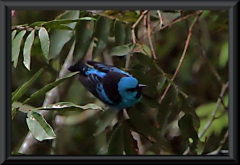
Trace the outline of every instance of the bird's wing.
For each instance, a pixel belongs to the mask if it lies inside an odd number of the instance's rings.
[[[111,65],[105,64],[99,62],[93,61],[87,61],[88,64],[92,66],[96,69],[103,72],[108,73],[109,71],[116,72],[123,74],[127,76],[130,76],[130,74],[127,74],[129,73],[122,71],[124,70],[121,70]]]
[[[80,76],[79,79],[81,82],[87,89],[88,90],[96,97],[106,104],[109,105],[114,105],[114,104],[107,96],[104,90],[102,83],[102,77],[94,73],[91,73],[93,74],[89,74],[86,78],[86,76]]]

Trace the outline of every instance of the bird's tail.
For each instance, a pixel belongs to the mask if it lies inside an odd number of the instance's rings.
[[[80,75],[81,74],[85,75],[85,73],[89,68],[86,64],[81,61],[78,61],[78,62],[68,68],[69,71],[74,72],[80,71]]]

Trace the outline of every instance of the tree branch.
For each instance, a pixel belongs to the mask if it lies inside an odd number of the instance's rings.
[[[30,131],[29,131],[22,144],[20,147],[18,152],[24,154],[33,154],[38,152],[40,151],[38,151],[43,142],[38,142],[31,133]],[[74,42],[65,61],[59,73],[59,75],[57,79],[56,80],[63,78],[67,75],[68,71],[68,66],[69,68],[71,64],[72,66],[72,57],[75,43],[74,45]],[[47,105],[55,103],[58,99],[59,95],[59,88],[57,87],[55,87],[47,93],[44,101],[43,106],[47,106]],[[51,118],[53,111],[45,111],[43,110],[39,112],[45,117],[47,121],[51,122],[52,120],[48,118]],[[64,88],[68,88],[69,86],[70,85],[65,85]],[[50,147],[52,146],[50,145],[49,145]]]
[[[175,72],[172,78],[171,77],[171,81],[173,81],[178,73],[185,57],[186,52],[189,45],[190,39],[191,39],[192,31],[192,30],[194,26],[198,20],[201,14],[201,12],[195,19],[192,23],[190,27],[189,28],[188,36],[187,37],[184,48],[182,55],[179,61],[179,63]],[[159,103],[161,103],[166,94],[169,89],[171,85],[171,83],[169,83],[160,99],[159,98]]]
[[[211,116],[212,116],[211,118],[205,126],[203,130],[199,135],[199,139],[200,137],[201,139],[211,125],[216,118],[216,116],[215,118],[217,111],[220,109],[218,108],[221,102],[221,99],[223,96],[228,87],[228,82],[224,85],[223,85],[220,95],[220,96],[217,101],[214,111],[213,111]]]

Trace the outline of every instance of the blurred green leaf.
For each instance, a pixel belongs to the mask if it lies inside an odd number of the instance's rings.
[[[31,111],[34,111],[32,110],[36,108],[30,105],[26,104],[23,105],[21,102],[16,102],[18,101],[12,103],[12,108],[15,108],[19,110],[17,111],[20,111],[24,113],[28,113],[31,109]]]
[[[115,22],[114,31],[115,41],[116,45],[122,45],[124,44],[126,39],[125,26],[122,22],[118,21]]]
[[[111,26],[110,21],[107,17],[101,16],[97,22],[95,34],[94,34],[96,38],[96,46],[93,50],[93,59],[101,54],[107,45],[108,37],[109,37],[110,29]]]
[[[31,50],[34,39],[35,30],[33,30],[28,36],[25,42],[23,52],[23,59],[24,57],[23,63],[25,67],[29,70],[30,70],[31,54]]]
[[[70,31],[75,30],[66,25],[61,24],[59,25],[51,25],[51,27],[48,27],[52,29],[65,30],[72,30]]]
[[[191,124],[195,130],[197,133],[200,126],[200,120],[198,115],[197,114],[195,109],[192,105],[191,99],[189,98],[185,98],[181,95],[179,95],[179,99],[178,101],[179,107],[181,110],[182,111],[186,114],[191,115],[192,119],[193,122]]]
[[[198,116],[201,117],[205,117],[212,113],[212,111],[213,111],[216,104],[217,103],[211,102],[213,103],[204,104],[200,105],[196,110]]]
[[[41,27],[38,34],[39,36],[41,47],[43,53],[46,59],[49,60],[49,51],[50,43],[48,34],[47,30],[43,27]]]
[[[97,128],[94,134],[94,136],[96,136],[103,132],[105,129],[105,128],[111,124],[113,120],[116,116],[118,112],[118,111],[110,109],[108,109],[106,110],[100,114],[100,116],[96,123]]]
[[[229,14],[227,10],[223,10],[219,13],[221,14],[218,14],[216,20],[214,20],[214,24],[211,26],[211,30],[215,31],[219,33],[220,32],[228,31],[228,24],[229,18],[228,16]]]
[[[32,23],[34,24],[28,25],[31,27],[41,26],[45,23],[47,22],[45,21],[39,21],[37,22]]]
[[[134,52],[133,55],[140,64],[144,64],[144,66],[149,66],[147,67],[155,68],[155,66],[154,61],[149,57],[151,56],[148,56],[140,52]]]
[[[149,120],[147,119],[145,114],[143,113],[138,112],[136,109],[129,109],[127,112],[130,118],[130,121],[132,125],[136,128],[136,132],[141,134],[142,135],[150,141],[155,144],[156,144],[155,146],[164,150],[168,152],[171,152],[171,150],[167,141],[160,133],[155,125],[151,124]]]
[[[16,68],[18,61],[20,50],[21,43],[24,36],[26,32],[26,30],[22,30],[22,32],[21,30],[13,40],[12,43],[12,61],[14,62],[13,65],[15,68]]]
[[[34,75],[31,79],[18,88],[17,90],[12,93],[12,103],[13,103],[19,99],[27,90],[36,80],[43,72],[44,70],[44,68],[41,69],[35,74]]]
[[[156,118],[159,125],[159,130],[161,130],[162,134],[164,134],[166,130],[165,130],[167,125],[168,125],[170,121],[168,121],[168,119],[171,113],[175,113],[173,114],[178,115],[180,111],[180,110],[177,105],[178,94],[178,90],[175,88],[171,87],[163,99],[160,105],[159,106],[158,111],[157,118]]]
[[[43,23],[42,25],[46,27],[47,28],[52,28],[52,26],[62,25],[63,24],[67,24],[80,21],[82,20],[87,21],[96,21],[96,19],[92,17],[81,17],[83,18],[73,19],[63,19],[55,20]]]
[[[47,94],[45,93],[57,86],[64,81],[70,78],[78,73],[79,72],[74,72],[67,75],[67,76],[54,82],[49,84],[45,86],[41,89],[37,91],[33,94],[27,99],[22,103],[25,104],[26,104],[33,100],[38,98],[45,94]]]
[[[137,155],[138,153],[138,149],[139,151],[138,147],[137,142],[133,137],[131,133],[132,132],[130,128],[127,123],[126,121],[123,125],[124,132],[122,133],[124,133],[122,141],[123,139],[124,143],[124,150],[127,156],[128,155]]]
[[[223,106],[219,106],[216,113],[215,118],[209,127],[206,131],[204,135],[204,136],[201,137],[201,141],[204,141],[213,134],[218,135],[220,134],[223,128],[228,127],[228,114],[225,110]],[[204,129],[206,129],[205,127],[208,122],[213,119],[212,114],[214,110],[215,112],[216,107],[216,103],[215,102],[211,102],[213,103],[204,104],[198,107],[197,106],[196,112],[200,119],[200,127],[198,131],[199,133],[203,132]],[[226,95],[223,99],[224,102],[227,107],[228,105],[228,95]]]
[[[223,46],[222,45],[219,57],[219,66],[221,67],[225,67],[228,61],[228,42],[225,42]]]
[[[133,109],[129,109],[127,112],[130,118],[131,123],[136,127],[136,129],[142,133],[152,141],[156,142],[158,138],[159,135],[157,129],[153,126],[155,125],[151,125],[149,121],[147,119],[143,113],[138,112],[138,111]]]
[[[70,40],[73,35],[73,31],[71,30],[60,30],[54,29],[56,30],[51,30],[50,41],[51,45],[50,46],[49,55],[49,59],[55,58],[61,51],[64,45]],[[66,11],[66,12],[62,14],[58,17],[55,19],[72,19],[74,20],[79,18],[79,15],[80,11]],[[76,25],[76,22],[66,24],[66,26],[68,26],[72,29],[74,29]]]
[[[16,34],[17,30],[13,30],[12,33],[12,40],[13,40]]]
[[[112,136],[110,137],[108,150],[108,154],[113,155],[123,155],[124,147],[124,139],[123,132],[124,134],[123,125],[120,123],[118,123],[118,124],[113,131]]]
[[[26,118],[26,121],[29,129],[35,138],[39,141],[47,140],[56,138],[56,136],[53,130],[49,124],[46,121],[41,114],[40,114],[36,112],[32,111],[27,114],[28,118]]]
[[[94,26],[94,21],[81,21],[77,24],[76,29],[76,41],[75,45],[74,54],[73,52],[74,60],[72,61],[77,61],[81,59],[87,52],[91,43],[93,38]]]
[[[188,146],[190,147],[190,151],[194,153],[191,154],[196,154],[196,150],[198,142],[199,141],[197,132],[193,126],[193,121],[194,123],[192,115],[188,114],[185,114],[178,122],[179,127],[181,134],[182,139],[182,143],[184,143]],[[189,139],[192,139],[192,142],[189,142]]]
[[[119,45],[121,46],[116,46],[111,49],[110,50],[108,53],[110,56],[124,56],[129,54],[130,53],[130,49],[128,45]]]
[[[162,19],[163,23],[163,25],[166,25],[170,23],[177,18],[181,16],[180,12],[175,13],[169,12],[161,12]]]
[[[11,113],[12,117],[12,121],[16,115],[18,111],[18,108],[12,108],[12,115]]]
[[[151,57],[152,53],[151,50],[149,46],[145,44],[143,44],[142,43],[140,52],[150,57]]]
[[[159,79],[157,86],[157,90],[160,91],[163,87],[165,84],[166,80],[167,80],[165,76],[161,75],[160,74]]]
[[[68,110],[66,111],[73,110],[102,110],[102,108],[94,104],[90,104],[92,103],[83,106],[77,105],[70,102],[59,102],[57,103],[48,105],[44,107],[41,107],[33,109],[34,110]]]

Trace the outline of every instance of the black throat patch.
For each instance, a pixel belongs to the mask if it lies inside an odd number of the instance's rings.
[[[118,87],[118,83],[122,77],[124,77],[126,76],[120,73],[112,72],[108,72],[108,74],[104,77],[102,81],[103,87],[105,91],[105,92],[109,99],[117,105],[118,104],[122,101],[122,98],[120,94],[119,95]]]

